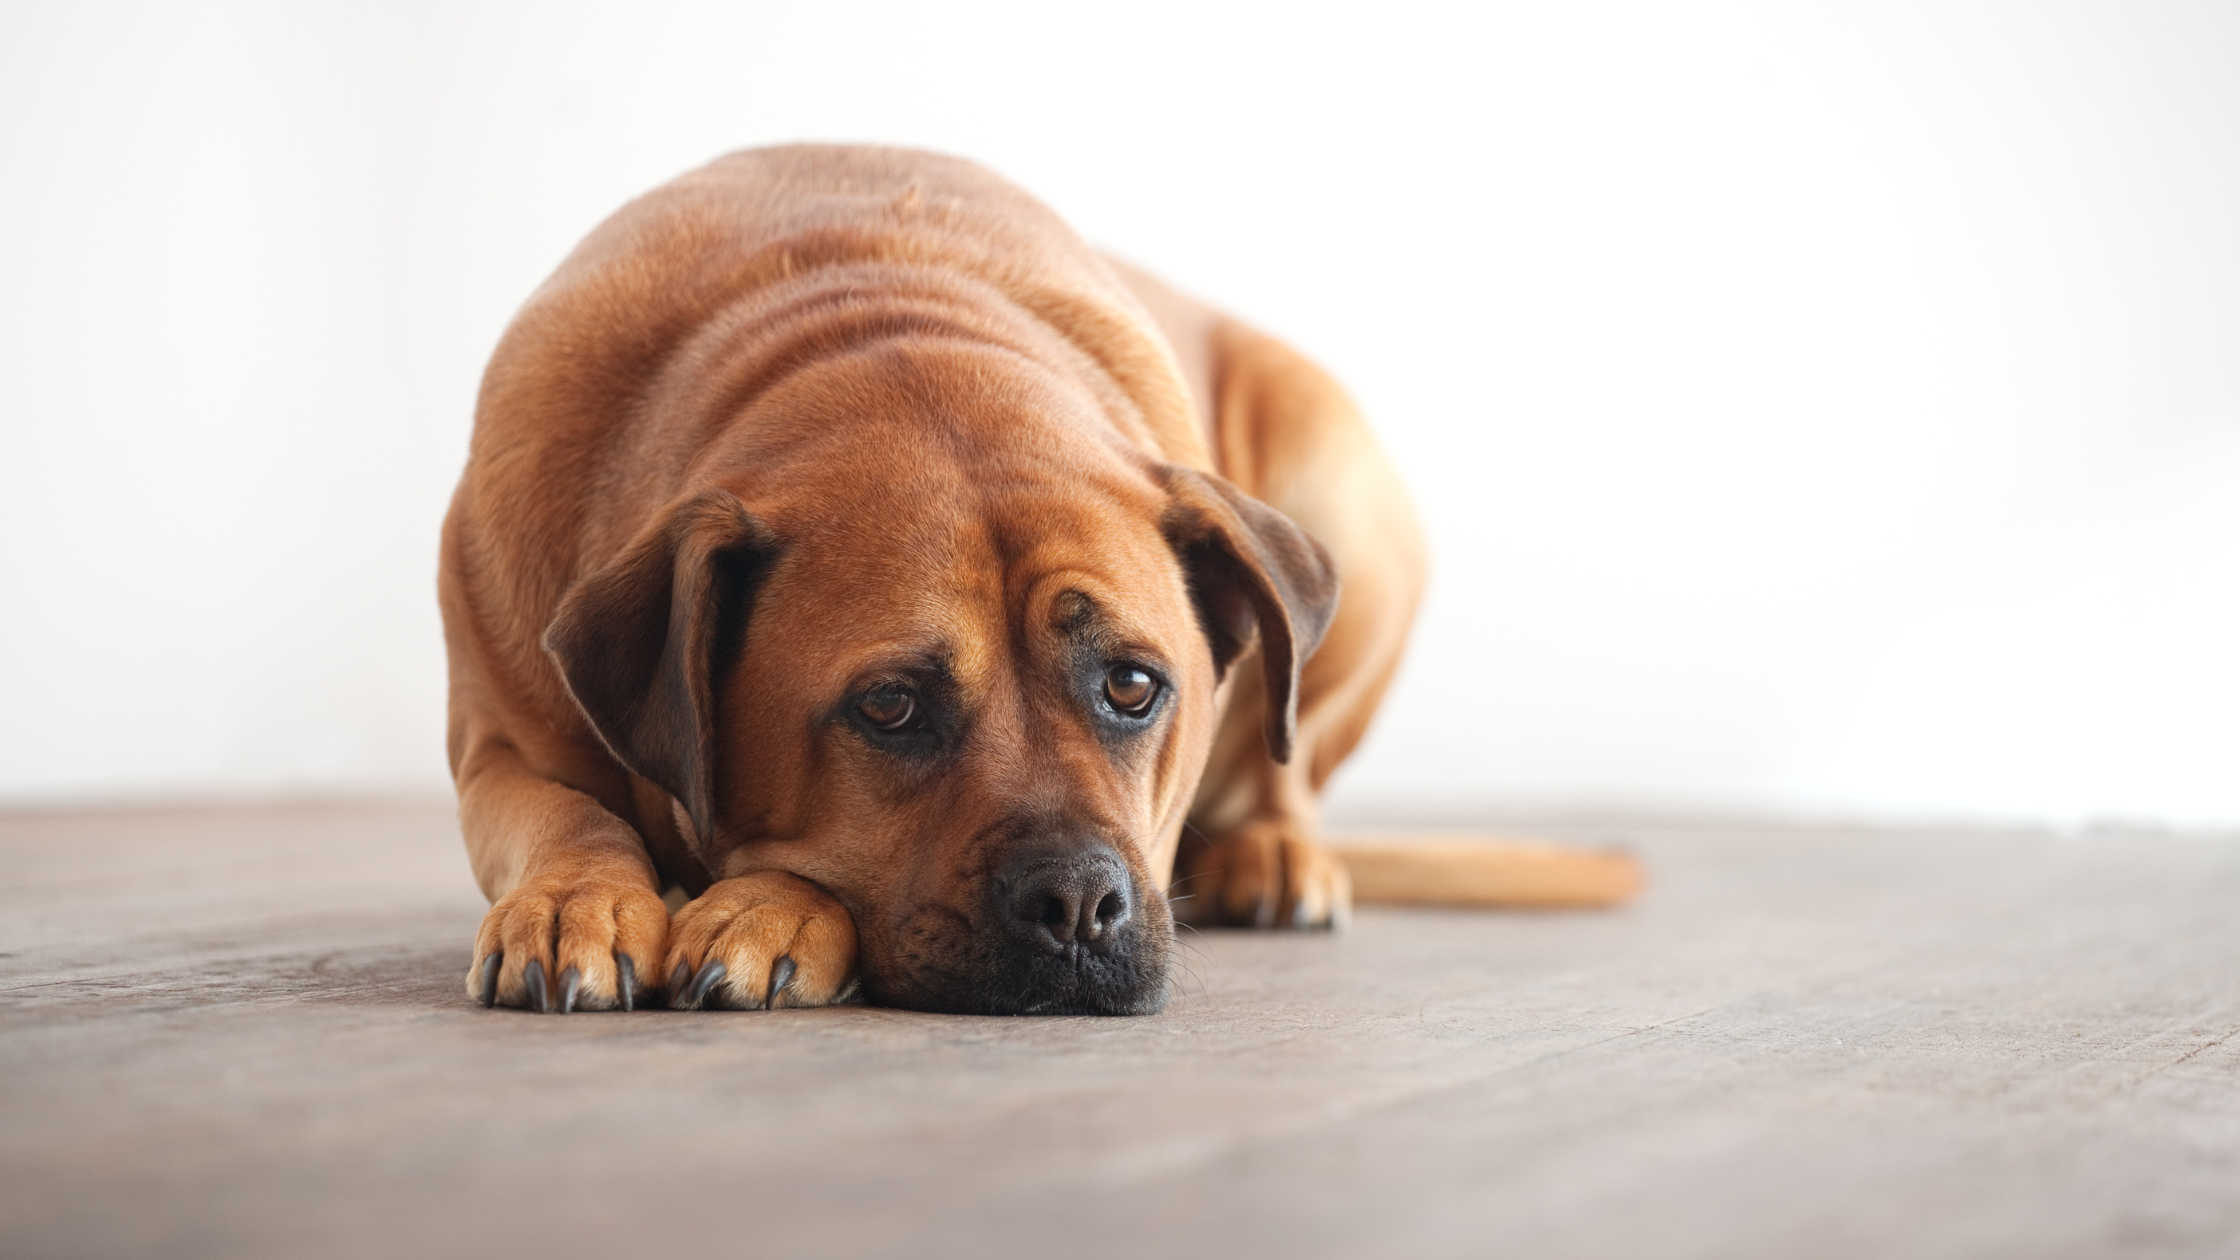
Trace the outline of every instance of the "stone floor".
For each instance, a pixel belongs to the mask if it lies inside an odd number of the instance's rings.
[[[0,817],[0,1251],[9,1256],[428,1256],[712,1254],[1182,1256],[2240,1256],[2240,839],[1541,820],[1539,835],[1629,843],[1649,864],[1651,889],[1627,910],[1567,914],[1365,910],[1345,935],[1193,935],[1178,999],[1156,1018],[986,1019],[851,1008],[770,1013],[539,1016],[478,1009],[461,995],[470,935],[481,911],[444,804],[401,803]]]

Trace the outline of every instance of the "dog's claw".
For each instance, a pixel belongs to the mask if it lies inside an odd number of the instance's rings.
[[[480,984],[480,998],[482,1005],[486,1008],[494,1007],[496,1001],[498,978],[503,956],[501,952],[493,952],[482,962]]]
[[[777,1010],[783,991],[796,972],[796,964],[790,956],[782,956],[773,966],[770,986],[765,1004],[767,1009]]]
[[[684,1009],[686,1005],[685,998],[687,982],[690,977],[686,963],[680,961],[674,969],[669,981],[667,997],[670,1006],[677,1009]]]
[[[550,1009],[546,983],[541,961],[532,959],[526,966],[524,978],[534,1007],[539,1013],[549,1013]]]
[[[1256,904],[1254,916],[1254,926],[1262,930],[1274,927],[1277,908],[1275,898],[1264,893]]]
[[[617,989],[621,1008],[626,1014],[634,1009],[634,990],[635,984],[634,963],[628,954],[616,953],[615,958],[617,970]]]
[[[694,1009],[698,1008],[707,994],[725,975],[727,969],[723,961],[711,959],[703,965],[693,979],[684,1006]]]
[[[578,968],[572,965],[562,973],[560,1014],[572,1014],[577,999],[581,983],[581,975]]]
[[[1291,927],[1295,930],[1304,930],[1314,926],[1310,908],[1307,902],[1302,899],[1294,908]]]

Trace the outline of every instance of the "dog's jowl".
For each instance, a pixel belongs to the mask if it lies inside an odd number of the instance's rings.
[[[1405,494],[1343,393],[1289,349],[1094,252],[1020,190],[965,162],[903,150],[806,146],[738,153],[652,192],[601,225],[527,302],[488,366],[468,465],[446,522],[440,586],[451,665],[450,749],[467,845],[491,909],[477,937],[467,988],[481,1002],[545,1010],[810,1006],[848,999],[978,1013],[1145,1013],[1165,1005],[1175,918],[1276,927],[1335,926],[1351,906],[1344,868],[1316,843],[1316,792],[1361,735],[1399,655],[1423,579],[1422,547]]]

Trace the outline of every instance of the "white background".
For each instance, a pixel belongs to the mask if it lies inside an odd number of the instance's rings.
[[[0,34],[0,802],[442,788],[443,660],[432,593],[436,528],[463,455],[478,370],[510,312],[581,234],[627,197],[730,148],[801,138],[917,143],[982,159],[1038,193],[1092,238],[1296,342],[1354,388],[1417,487],[1439,566],[1413,654],[1379,726],[1336,790],[1351,808],[1575,805],[1984,818],[2240,821],[2240,4],[1286,5],[297,3],[6,6]]]

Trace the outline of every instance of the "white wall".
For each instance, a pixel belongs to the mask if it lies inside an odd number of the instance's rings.
[[[0,800],[441,787],[442,662],[432,591],[434,535],[464,448],[478,368],[511,309],[594,221],[632,194],[726,149],[802,137],[919,143],[984,159],[1041,194],[1089,235],[1297,341],[1357,390],[1417,486],[1440,564],[1415,651],[1381,725],[1338,789],[1354,806],[1589,803],[1913,814],[2240,820],[2240,5],[2093,5],[966,6],[913,4],[11,4],[0,16],[0,686]]]

